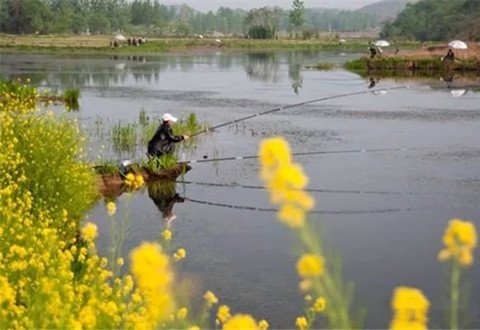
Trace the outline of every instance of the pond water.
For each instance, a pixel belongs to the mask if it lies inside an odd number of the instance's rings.
[[[365,93],[302,106],[249,120],[203,136],[195,149],[180,150],[180,158],[193,159],[254,155],[262,138],[280,135],[287,139],[295,152],[364,149],[390,149],[383,152],[344,153],[295,157],[308,174],[317,206],[309,220],[321,228],[324,244],[341,258],[345,278],[355,284],[355,305],[367,307],[366,328],[385,328],[390,321],[390,298],[395,287],[401,285],[420,287],[432,302],[430,327],[442,327],[447,303],[447,270],[436,259],[442,244],[442,236],[449,219],[457,217],[474,221],[480,228],[480,93],[462,83],[449,88],[439,80],[396,80],[379,79],[377,88],[407,87],[380,93]],[[31,78],[34,85],[61,90],[77,85],[81,92],[79,118],[92,139],[90,154],[110,158],[143,157],[145,146],[118,155],[110,146],[112,142],[93,128],[100,122],[137,121],[142,107],[151,118],[168,111],[182,118],[194,111],[200,120],[214,125],[276,107],[334,95],[367,91],[369,80],[340,69],[329,71],[307,70],[305,66],[323,62],[339,63],[360,55],[309,52],[246,53],[218,53],[148,56],[83,56],[15,54],[0,54],[0,74],[12,78]],[[268,320],[273,328],[293,328],[295,317],[302,313],[303,299],[297,288],[295,236],[275,219],[275,213],[256,209],[271,208],[265,191],[241,186],[260,186],[256,159],[194,164],[192,169],[176,187],[176,192],[186,200],[177,199],[173,211],[177,217],[170,224],[174,233],[173,246],[187,248],[187,257],[178,270],[191,282],[191,290],[196,297],[209,288],[236,312],[247,312]],[[119,215],[113,228],[122,255],[127,256],[130,250],[144,241],[156,241],[166,224],[161,214],[170,201],[145,188],[140,193],[118,197]],[[480,271],[478,262],[464,274],[462,284],[469,284],[470,304],[463,308],[465,327],[480,328],[479,309]],[[108,254],[112,229],[102,201],[87,216],[99,226],[99,251]]]

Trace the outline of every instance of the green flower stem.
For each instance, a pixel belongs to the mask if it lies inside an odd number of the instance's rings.
[[[458,330],[458,316],[459,294],[459,284],[461,271],[458,262],[454,261],[452,262],[451,283],[451,292],[450,299],[451,297],[450,306],[450,328],[453,330]]]

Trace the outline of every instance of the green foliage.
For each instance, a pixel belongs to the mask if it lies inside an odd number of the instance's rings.
[[[94,168],[96,173],[101,174],[114,174],[119,173],[119,167],[116,161],[106,160],[104,161],[103,161],[98,165]]]
[[[67,108],[68,109],[74,110],[78,110],[79,108],[79,104],[80,90],[77,88],[67,88],[64,93],[64,101]]]
[[[113,145],[114,149],[120,151],[132,151],[135,149],[137,142],[137,125],[133,123],[124,123],[120,121],[113,126],[111,132]]]
[[[105,1],[87,0],[2,0],[0,3],[0,32],[19,34],[37,32],[41,34],[58,33],[109,33],[120,31],[129,35],[162,36],[187,36],[193,34],[211,35],[216,31],[230,34],[245,35],[252,29],[252,35],[258,35],[260,29],[253,27],[262,27],[268,33],[260,33],[261,37],[275,35],[278,30],[286,30],[293,26],[298,29],[305,24],[314,30],[356,31],[377,26],[381,21],[378,15],[355,11],[324,9],[304,9],[304,1],[294,0],[292,12],[278,8],[261,8],[248,12],[242,9],[219,8],[216,12],[210,11],[206,13],[199,12],[186,5],[180,7],[163,5],[160,1],[142,0],[127,1],[123,0],[111,0]],[[252,13],[256,18],[252,21]]]
[[[158,172],[162,170],[169,170],[176,167],[177,165],[177,158],[173,155],[166,155],[156,158],[150,158],[146,160],[141,163],[141,167],[150,171],[154,172]]]
[[[297,29],[299,28],[304,24],[305,20],[304,16],[305,10],[304,2],[301,0],[294,0],[292,5],[292,9],[289,14],[289,20],[292,25]]]
[[[274,38],[276,34],[279,29],[282,10],[278,7],[262,7],[264,8],[254,9],[250,10],[245,18],[244,22],[247,33],[250,38],[266,39],[267,38]]]
[[[467,33],[467,37],[474,37],[465,31],[466,27],[471,30],[476,24],[470,25],[477,19],[480,14],[480,9],[479,2],[475,0],[424,0],[415,4],[407,5],[406,9],[400,13],[395,21],[386,23],[381,32],[381,37],[387,38],[400,37],[405,37],[422,41],[430,40],[439,41],[451,39],[458,35]]]

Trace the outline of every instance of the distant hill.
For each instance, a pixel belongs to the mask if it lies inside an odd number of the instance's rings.
[[[399,13],[403,11],[406,7],[407,3],[415,3],[421,0],[384,0],[371,4],[367,5],[355,11],[361,13],[375,15],[379,22],[382,22],[395,19]]]
[[[480,1],[476,0],[424,0],[407,6],[397,17],[393,22],[387,22],[382,29],[381,36],[387,38],[401,37],[423,41],[445,41],[450,39],[459,37],[468,40],[480,40]]]

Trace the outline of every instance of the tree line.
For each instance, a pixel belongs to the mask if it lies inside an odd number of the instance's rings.
[[[476,0],[424,0],[414,4],[408,4],[405,10],[401,12],[394,21],[386,23],[381,32],[381,36],[387,38],[401,37],[423,41],[441,41],[450,39],[461,36],[467,39],[476,40],[480,40],[480,1]]]
[[[376,16],[347,10],[315,9],[304,8],[303,1],[294,0],[293,10],[285,10],[278,7],[264,7],[249,11],[222,7],[216,11],[200,12],[186,5],[178,6],[167,6],[156,0],[0,0],[0,32],[16,34],[86,33],[99,34],[120,32],[159,36],[188,36],[218,32],[226,34],[246,35],[269,38],[275,37],[278,31],[297,32],[301,30],[340,31],[359,31],[378,26],[380,22]]]

